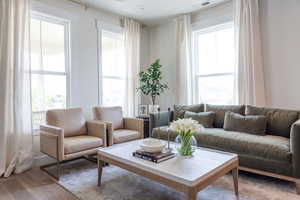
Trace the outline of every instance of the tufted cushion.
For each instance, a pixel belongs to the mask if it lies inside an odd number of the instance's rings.
[[[213,128],[213,123],[215,119],[215,113],[213,112],[204,112],[196,113],[188,111],[186,111],[184,115],[184,118],[190,118],[198,122],[198,123],[202,125],[206,128]]]
[[[184,115],[186,111],[189,111],[197,113],[205,111],[204,110],[204,104],[198,104],[196,105],[174,105],[174,120],[176,120],[180,118],[184,118]]]
[[[215,117],[214,127],[217,128],[223,128],[225,115],[226,112],[229,111],[243,115],[244,115],[245,110],[245,106],[243,105],[216,105],[206,104],[205,107],[205,112],[207,112],[211,111],[216,113],[216,119]]]
[[[94,110],[95,119],[97,120],[101,120],[111,122],[112,124],[112,128],[115,130],[124,128],[123,115],[122,111],[122,107],[117,106],[115,107],[95,107]]]
[[[226,112],[224,124],[224,130],[229,131],[235,131],[242,132],[259,135],[265,135],[266,133],[266,122],[267,124],[266,117],[263,115],[250,115],[246,116],[231,112]]]
[[[259,107],[251,106],[247,106],[246,109],[246,115],[262,115],[266,116],[267,120],[267,134],[281,136],[289,138],[290,136],[290,132],[292,124],[297,121],[298,117],[298,112],[296,111],[290,110],[278,109]]]
[[[87,136],[81,136],[69,137],[64,139],[64,150],[65,154],[70,154],[83,151],[88,150],[102,146],[103,142],[104,141],[100,138],[94,136],[90,136],[86,135]]]
[[[83,113],[81,108],[69,108],[71,109],[66,109],[48,110],[46,114],[46,119],[47,125],[55,126],[63,129],[64,131],[64,137],[83,135],[87,134],[86,123],[86,122],[84,118]]]

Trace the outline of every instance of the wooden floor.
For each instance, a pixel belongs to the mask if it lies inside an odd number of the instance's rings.
[[[59,185],[45,173],[38,169],[34,169],[19,175],[14,175],[7,178],[0,178],[0,200],[77,200],[79,199]]]

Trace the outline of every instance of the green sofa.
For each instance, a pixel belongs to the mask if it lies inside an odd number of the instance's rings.
[[[214,128],[206,128],[202,131],[194,135],[199,146],[235,153],[239,155],[241,169],[276,177],[296,182],[299,188],[300,172],[300,111],[278,109],[239,105],[222,106],[222,105],[199,104],[190,106],[180,105],[175,105],[173,111],[156,113],[150,115],[150,130],[153,138],[167,139],[167,129],[168,123],[179,118],[183,118],[185,111],[198,112],[204,112],[211,111],[215,112]],[[262,136],[242,132],[226,131],[223,128],[225,113],[228,111],[245,115],[263,115],[267,118],[266,135]],[[177,133],[174,132],[169,135],[172,141],[176,138]]]

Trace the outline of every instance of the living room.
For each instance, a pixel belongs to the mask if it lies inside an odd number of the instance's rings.
[[[299,65],[300,39],[300,1],[296,0],[151,0],[0,0],[0,64],[0,200],[39,199],[123,200],[160,199],[300,199],[300,94],[298,90],[300,69]]]

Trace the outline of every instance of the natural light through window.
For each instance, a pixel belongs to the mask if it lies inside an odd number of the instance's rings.
[[[125,65],[125,54],[124,47],[123,34],[119,33],[112,32],[106,31],[102,31],[102,90],[102,105],[109,106],[124,106],[125,86],[125,81],[126,76]]]
[[[198,102],[217,104],[233,104],[234,80],[234,29],[232,23],[226,24],[195,31],[193,35],[194,55],[194,70],[196,75],[195,78],[195,90]]]
[[[67,48],[68,42],[67,31],[67,24],[53,19],[46,18],[42,16],[32,16],[30,30],[31,38],[31,64],[32,78],[31,82],[32,88],[32,101],[33,123],[34,129],[38,129],[40,124],[45,122],[45,111],[50,109],[65,108],[67,104],[67,69],[68,65],[67,58]]]

